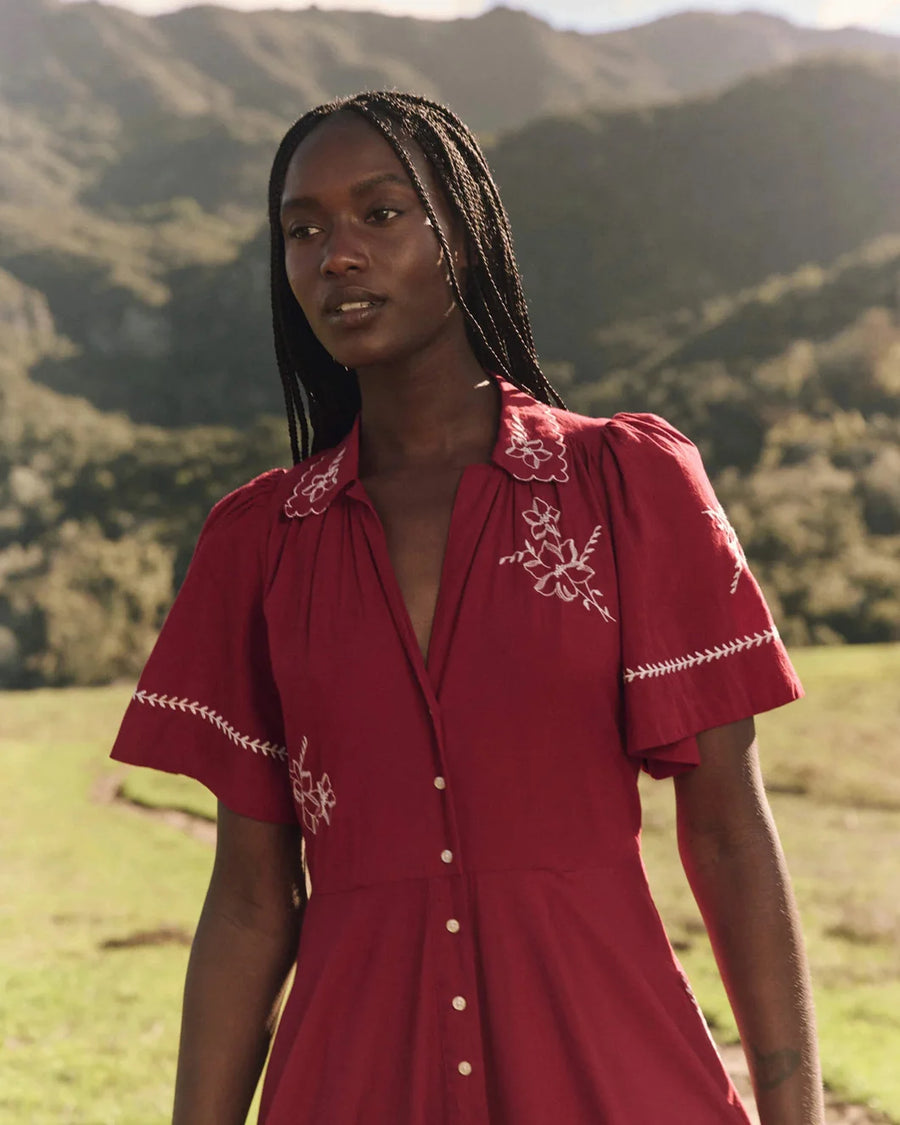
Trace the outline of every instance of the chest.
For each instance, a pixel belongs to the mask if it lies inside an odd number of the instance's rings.
[[[541,697],[547,699],[549,683],[563,677],[567,688],[593,695],[609,661],[616,661],[618,606],[613,557],[604,514],[572,488],[519,483],[489,464],[471,464],[463,470],[402,480],[363,478],[322,513],[292,523],[272,566],[265,601],[268,642],[279,687],[308,727],[311,711],[344,712],[350,699],[369,724],[384,705],[395,716],[410,675],[427,695],[429,683],[442,699],[457,690],[470,700],[474,684],[492,685],[494,705],[499,674],[515,693],[537,678]]]
[[[427,657],[437,603],[455,499],[462,474],[462,469],[451,469],[415,477],[407,475],[365,481],[366,491],[382,526],[390,562],[423,658]]]

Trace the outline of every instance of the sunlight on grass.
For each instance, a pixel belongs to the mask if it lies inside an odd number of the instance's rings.
[[[849,1100],[866,1102],[900,1120],[900,1033],[898,964],[900,960],[900,692],[900,645],[798,650],[792,654],[808,693],[804,701],[758,718],[760,753],[770,798],[797,894],[814,975],[823,1067],[828,1085]],[[698,912],[676,857],[673,786],[644,779],[641,786],[644,811],[643,851],[656,902],[704,1012],[721,1041],[736,1041],[737,1033]]]
[[[0,741],[5,783],[0,799],[0,1005],[5,1066],[0,1099],[0,1120],[48,1125],[162,1125],[169,1117],[182,984],[190,940],[213,859],[210,847],[109,797],[121,786],[125,796],[145,807],[174,808],[212,818],[216,801],[190,779],[122,768],[106,758],[131,689],[120,687],[0,695]],[[801,905],[815,977],[824,1069],[829,1085],[850,1100],[866,1101],[900,1121],[900,979],[900,692],[900,645],[803,650],[794,654],[808,691],[808,700],[759,719],[760,743],[767,783]],[[659,908],[695,992],[721,1042],[737,1036],[696,908],[676,857],[672,784],[643,781],[645,859]]]

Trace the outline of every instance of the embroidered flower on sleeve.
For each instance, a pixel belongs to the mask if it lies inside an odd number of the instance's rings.
[[[724,533],[726,545],[734,560],[735,567],[730,587],[730,593],[735,594],[741,576],[746,566],[746,557],[737,535],[720,504],[703,510],[703,514],[709,517],[715,526]]]
[[[579,552],[572,538],[563,539],[559,528],[560,512],[541,498],[535,496],[531,508],[521,513],[530,528],[532,539],[526,539],[524,548],[500,559],[500,564],[519,563],[536,579],[534,589],[545,597],[557,597],[568,603],[580,598],[584,609],[597,609],[604,620],[615,621],[610,612],[604,604],[602,592],[591,585],[595,572],[586,564],[599,539],[602,530],[600,524],[595,527],[584,548]]]
[[[304,768],[304,762],[309,740],[304,736],[301,745],[299,758],[291,760],[289,772],[294,799],[301,811],[304,825],[315,835],[320,821],[330,824],[331,812],[335,806],[336,800],[328,774],[324,773],[318,781],[313,780],[312,773]]]

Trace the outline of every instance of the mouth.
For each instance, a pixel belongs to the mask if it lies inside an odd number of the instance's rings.
[[[385,304],[386,298],[370,292],[361,290],[346,290],[342,293],[334,294],[324,302],[323,313],[331,323],[348,326],[359,323],[364,323],[373,317],[380,308]]]

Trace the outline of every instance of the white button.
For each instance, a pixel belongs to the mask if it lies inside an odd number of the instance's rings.
[[[446,921],[445,925],[447,930],[452,933],[457,933],[460,929],[460,924],[458,920],[454,918],[451,918]]]
[[[465,1060],[458,1062],[458,1071],[461,1075],[466,1076],[470,1075],[472,1072],[472,1064]]]
[[[452,850],[446,849],[441,852],[441,859],[444,863],[448,864],[453,861],[453,855]]]
[[[435,787],[439,790],[444,790],[446,787],[446,783],[445,779],[441,776],[436,776],[433,783]]]
[[[454,1009],[458,1011],[463,1011],[466,1007],[466,999],[462,996],[455,996],[451,1002]]]

